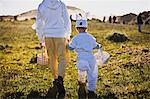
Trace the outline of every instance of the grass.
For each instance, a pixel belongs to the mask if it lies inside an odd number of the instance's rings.
[[[136,25],[125,25],[115,24],[101,23],[94,21],[90,21],[89,24],[88,32],[92,34],[96,38],[98,43],[102,44],[104,50],[110,53],[111,57],[107,64],[103,65],[104,66],[99,66],[99,74],[96,93],[103,98],[135,98],[135,99],[142,98],[150,98],[150,38],[150,34],[138,33]],[[31,29],[31,25],[35,22],[33,21],[24,21],[20,22],[14,21],[16,22],[0,22],[0,45],[6,49],[0,50],[0,97],[14,93],[21,92],[25,94],[21,97],[24,98],[32,91],[30,90],[38,91],[41,95],[45,95],[50,87],[52,87],[52,76],[51,71],[49,66],[39,66],[35,64],[29,64],[30,58],[38,52],[39,54],[41,50],[36,50],[36,47],[39,47],[39,42],[36,35],[34,30]],[[77,98],[77,70],[75,66],[76,62],[75,53],[71,51],[71,58],[67,70],[65,78],[65,87],[67,92],[66,95],[67,98]],[[128,38],[131,40],[126,42],[120,43],[115,43],[107,40],[106,37],[115,32],[122,33],[128,36]],[[143,32],[150,32],[150,26],[143,26]],[[73,28],[72,37],[76,34],[75,28],[74,27],[75,23],[73,23]],[[145,52],[142,50],[146,48],[149,49],[149,52]]]

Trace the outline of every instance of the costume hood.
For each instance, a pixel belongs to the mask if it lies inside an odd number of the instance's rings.
[[[60,7],[61,3],[61,1],[59,0],[43,0],[42,5],[44,5],[46,7],[54,10]]]

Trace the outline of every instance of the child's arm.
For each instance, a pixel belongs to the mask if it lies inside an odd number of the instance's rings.
[[[77,43],[76,45],[77,41],[76,37],[73,37],[69,44],[67,46],[68,49],[72,51],[74,51],[76,49]]]
[[[72,51],[76,48],[70,47],[72,46],[67,45],[67,48]]]

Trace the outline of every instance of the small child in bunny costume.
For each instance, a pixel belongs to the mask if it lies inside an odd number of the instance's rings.
[[[97,43],[95,38],[90,34],[87,31],[86,33],[87,25],[87,20],[85,19],[78,19],[80,20],[76,20],[76,28],[78,32],[78,34],[74,37],[72,39],[68,46],[69,49],[77,52],[77,65],[76,65],[78,69],[78,78],[79,86],[78,93],[79,99],[82,98],[86,98],[86,92],[85,88],[86,84],[86,73],[87,75],[88,98],[92,98],[93,99],[97,98],[97,96],[95,92],[98,75],[98,67],[94,56],[92,51],[94,50],[92,49],[98,49],[102,46],[101,45]]]

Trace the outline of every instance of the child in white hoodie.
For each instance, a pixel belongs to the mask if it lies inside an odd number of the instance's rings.
[[[94,91],[95,91],[96,87],[97,80],[98,76],[98,66],[97,66],[95,58],[92,51],[96,48],[99,49],[100,47],[100,46],[96,41],[96,40],[93,36],[86,32],[87,26],[87,21],[85,20],[77,20],[76,23],[76,27],[79,33],[74,37],[73,38],[70,43],[68,47],[71,50],[75,50],[77,53],[77,63],[78,73],[79,79],[78,77],[79,84],[79,88],[78,93],[79,99],[82,98],[86,98],[86,92],[85,88],[86,82],[86,75],[87,73],[88,89],[88,98],[96,98],[97,96]]]
[[[65,75],[65,72],[66,68],[69,58],[69,54],[66,47],[68,39],[70,39],[71,31],[71,23],[70,18],[68,13],[67,8],[65,4],[59,0],[43,0],[43,2],[39,5],[37,13],[36,26],[36,31],[41,44],[44,42],[45,42],[46,47],[49,61],[49,64],[51,67],[54,80],[53,82],[54,86],[54,88],[58,90],[58,98],[61,98],[65,96],[65,89],[63,83],[63,79]],[[56,98],[55,96],[51,98]],[[43,36],[45,37],[43,40]],[[44,45],[40,45],[42,46]],[[57,95],[57,92],[56,93]]]

